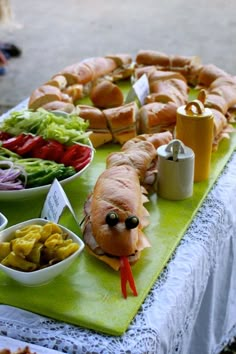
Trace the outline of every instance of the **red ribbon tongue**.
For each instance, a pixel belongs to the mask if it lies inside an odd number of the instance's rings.
[[[121,258],[120,256],[120,268],[121,286],[121,290],[123,295],[125,299],[127,298],[127,294],[126,283],[128,282],[132,291],[134,296],[136,296],[138,295],[135,284],[131,268],[130,264],[127,257],[122,256]]]

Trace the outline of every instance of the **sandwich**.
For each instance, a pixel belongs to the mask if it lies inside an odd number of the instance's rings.
[[[128,140],[134,138],[137,134],[137,129],[138,107],[135,102],[130,102],[132,103],[125,104],[119,107],[102,110],[107,120],[109,128],[112,134],[114,142],[116,142],[122,145]]]
[[[98,108],[87,105],[77,105],[76,108],[77,113],[80,117],[89,122],[89,126],[88,131],[90,131],[90,133],[89,137],[94,147],[96,148],[106,143],[111,142],[113,138],[108,126],[106,118],[102,110],[98,109]]]
[[[161,103],[163,102],[152,102],[154,103],[149,103],[141,107],[139,111],[139,134],[152,134],[160,132],[168,131],[173,132],[176,124],[176,114],[178,106],[173,102]]]
[[[108,80],[102,80],[94,85],[90,93],[90,98],[93,103],[96,107],[103,108],[103,109],[121,106],[123,104],[124,98],[123,94],[120,88],[115,84]]]
[[[58,87],[49,85],[43,85],[33,91],[29,99],[28,106],[29,109],[36,110],[40,107],[41,107],[50,102],[57,101],[62,101],[63,97],[61,91]]]

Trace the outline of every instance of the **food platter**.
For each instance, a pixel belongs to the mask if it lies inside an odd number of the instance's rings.
[[[148,204],[151,222],[145,231],[153,247],[146,249],[141,258],[134,266],[133,271],[139,296],[135,297],[131,295],[125,300],[121,296],[120,291],[119,274],[90,255],[85,251],[74,265],[66,272],[50,284],[36,288],[20,286],[1,272],[0,277],[0,302],[31,311],[58,320],[113,335],[121,335],[128,327],[148,293],[153,284],[162,271],[170,257],[182,238],[187,228],[210,189],[229,159],[236,146],[236,135],[229,141],[222,141],[218,151],[213,154],[211,175],[209,181],[202,182],[194,184],[194,197],[181,201],[175,202],[156,197],[154,193]],[[103,172],[105,158],[110,151],[115,151],[114,146],[108,145],[97,150],[93,163],[78,180],[70,184],[65,190],[77,216],[81,221],[84,201],[91,190],[99,173]],[[2,210],[12,224],[34,217],[40,212],[42,205],[40,198],[35,198],[26,203],[19,202],[15,205],[20,207],[18,213],[14,212],[10,202],[4,203]],[[66,222],[67,227],[80,235],[71,215]]]

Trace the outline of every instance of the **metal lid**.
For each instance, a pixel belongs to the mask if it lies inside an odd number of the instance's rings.
[[[178,161],[180,160],[191,159],[194,157],[194,153],[192,149],[184,145],[183,142],[177,139],[173,139],[169,144],[160,146],[157,150],[157,154],[161,157],[168,160]]]

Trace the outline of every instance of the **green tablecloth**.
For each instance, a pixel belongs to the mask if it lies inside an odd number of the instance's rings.
[[[50,283],[40,287],[25,287],[12,280],[0,270],[0,302],[18,307],[56,319],[113,335],[120,335],[125,332],[133,318],[137,312],[152,286],[162,271],[184,234],[187,228],[200,206],[230,157],[236,145],[236,134],[232,134],[232,139],[222,141],[217,152],[213,153],[211,171],[211,175],[208,181],[194,184],[194,196],[183,201],[173,202],[158,198],[155,193],[150,196],[150,202],[146,205],[150,213],[151,224],[144,230],[151,243],[152,247],[143,251],[142,256],[138,263],[133,266],[133,272],[138,292],[138,297],[134,297],[130,292],[126,301],[121,294],[119,273],[114,271],[107,266],[84,251],[79,259],[63,274]],[[83,218],[83,205],[87,196],[92,190],[95,182],[100,173],[105,169],[105,158],[109,152],[113,151],[118,148],[109,144],[97,150],[93,164],[86,172],[75,181],[65,187],[65,191],[79,220]],[[36,198],[11,202],[0,201],[0,209],[9,220],[9,226],[27,219],[39,216],[45,199],[45,194]],[[80,231],[72,216],[68,213],[63,220],[64,225],[81,235]]]

